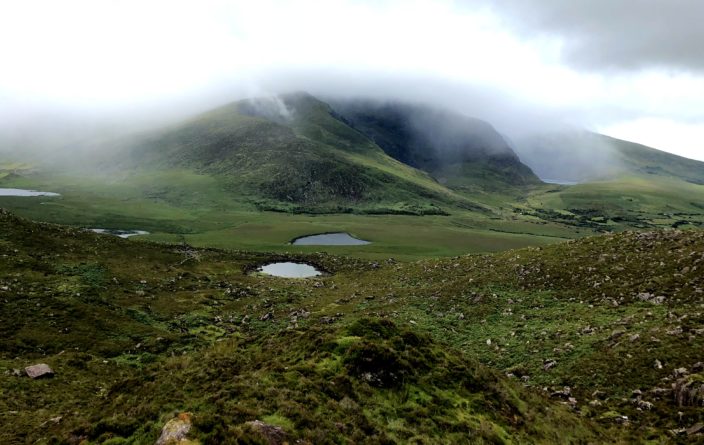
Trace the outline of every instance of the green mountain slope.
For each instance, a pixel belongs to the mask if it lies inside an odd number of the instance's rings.
[[[279,280],[245,273],[257,264],[272,259],[266,255],[190,250],[190,261],[183,247],[135,242],[22,220],[0,211],[0,252],[7,260],[0,263],[0,292],[4,305],[0,317],[0,392],[14,396],[0,398],[0,439],[4,443],[44,440],[53,443],[155,443],[163,425],[180,411],[193,425],[188,438],[207,444],[268,443],[249,423],[258,420],[276,430],[281,443],[481,443],[576,443],[606,439],[597,426],[477,362],[471,357],[428,336],[423,330],[362,313],[346,319],[340,306],[328,314],[329,292],[334,279],[348,292],[356,276],[374,274],[374,268],[364,262],[316,255],[315,262],[336,275],[318,280]],[[56,373],[53,379],[32,380],[11,370],[46,361]],[[321,296],[327,303],[312,303]]]
[[[418,105],[395,103],[378,103],[367,101],[333,101],[333,108],[342,119],[374,141],[390,156],[402,162],[427,172],[451,188],[477,187],[481,189],[496,189],[535,184],[540,182],[530,169],[522,163],[501,135],[486,122],[451,112]]]
[[[704,163],[651,148],[643,145],[589,132],[575,131],[571,132],[552,133],[528,138],[518,141],[516,149],[524,160],[543,178],[582,182],[597,180],[614,179],[627,176],[641,175],[676,178],[697,184],[704,184]]]
[[[186,169],[226,178],[234,195],[257,202],[262,208],[285,209],[320,212],[355,211],[378,213],[444,213],[438,206],[457,205],[479,209],[477,205],[445,188],[424,173],[391,159],[366,137],[332,116],[328,106],[307,94],[285,96],[285,102],[275,98],[237,102],[200,115],[188,121],[138,139],[125,142],[119,151],[120,161],[116,164],[123,169]]]
[[[521,141],[517,145],[522,156],[542,177],[560,181],[573,181],[579,183],[568,187],[551,187],[530,196],[527,201],[533,214],[543,219],[599,230],[621,230],[628,227],[651,228],[666,225],[674,227],[690,227],[701,226],[704,219],[704,163],[674,155],[641,145],[589,132],[573,132],[546,135]]]

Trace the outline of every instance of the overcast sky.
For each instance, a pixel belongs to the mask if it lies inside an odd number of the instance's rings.
[[[69,110],[80,113],[104,112],[173,114],[245,96],[293,89],[322,94],[367,95],[437,102],[489,120],[505,131],[530,129],[541,121],[562,121],[704,161],[704,25],[704,0],[570,0],[366,1],[332,0],[311,1],[45,0],[1,1],[0,9],[0,117],[7,123],[40,109]]]

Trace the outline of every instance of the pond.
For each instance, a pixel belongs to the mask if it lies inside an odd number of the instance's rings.
[[[108,229],[94,228],[90,230],[96,233],[104,234],[108,234],[120,237],[121,238],[128,238],[132,236],[145,235],[149,234],[149,232],[141,230],[130,230]]]
[[[304,263],[286,262],[279,262],[275,263],[271,263],[260,267],[258,271],[269,275],[286,278],[307,278],[321,275],[322,273],[312,266]]]
[[[580,184],[578,183],[580,182],[571,180],[553,179],[543,179],[541,178],[542,181],[549,184],[566,185],[575,185]]]
[[[300,237],[293,240],[292,245],[330,245],[337,246],[360,245],[366,245],[371,243],[368,241],[355,238],[349,234],[344,232],[338,232],[334,233],[326,233]]]
[[[25,197],[48,196],[60,196],[60,194],[51,192],[47,192],[31,190],[10,188],[0,188],[0,196],[18,196]]]

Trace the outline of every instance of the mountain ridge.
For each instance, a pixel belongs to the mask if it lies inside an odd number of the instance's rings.
[[[621,176],[636,175],[672,177],[697,184],[704,184],[704,162],[699,161],[670,153],[641,144],[587,131],[570,130],[540,134],[524,138],[516,144],[516,150],[528,164],[544,178],[550,178],[581,182],[615,179]]]

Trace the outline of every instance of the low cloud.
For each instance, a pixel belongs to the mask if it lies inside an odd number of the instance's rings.
[[[704,2],[693,0],[569,0],[501,0],[494,2],[479,1],[475,2],[489,8],[504,20],[508,27],[517,31],[525,38],[556,38],[561,42],[563,59],[569,64],[579,69],[599,70],[624,70],[659,69],[704,72],[704,27],[701,22],[704,15]]]
[[[56,147],[70,147],[72,138],[80,133],[109,134],[161,126],[237,99],[267,97],[290,91],[306,91],[318,96],[420,102],[484,119],[510,137],[569,125],[595,130],[658,118],[704,128],[704,78],[703,30],[696,21],[704,15],[704,3],[681,0],[570,0],[561,0],[376,1],[332,0],[328,2],[268,0],[253,2],[232,0],[121,2],[94,0],[28,0],[0,4],[0,51],[3,55],[3,68],[0,72],[0,149],[14,139],[11,150],[25,149],[44,127],[44,141]],[[696,157],[697,151],[674,143],[656,147]]]

